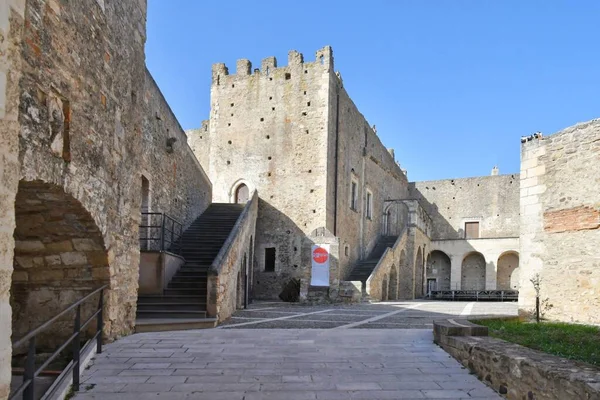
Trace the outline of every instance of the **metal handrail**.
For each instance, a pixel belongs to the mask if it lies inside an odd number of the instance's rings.
[[[91,340],[96,340],[97,353],[102,353],[103,310],[104,306],[104,291],[109,285],[104,285],[90,293],[78,301],[71,305],[49,320],[37,328],[33,330],[21,338],[13,342],[13,348],[17,348],[28,342],[28,350],[22,383],[11,395],[9,399],[15,399],[22,394],[22,399],[27,400],[34,400],[35,379],[58,355],[70,345],[72,346],[72,363],[64,370],[72,368],[73,380],[73,389],[78,392],[80,383],[80,360],[81,354],[80,343],[81,333],[96,317],[97,321],[96,332]],[[76,310],[73,333],[39,368],[35,369],[35,359],[36,347],[35,349],[36,336],[48,328],[55,322],[72,310]],[[81,304],[98,293],[100,293],[97,310],[81,325]]]
[[[164,213],[156,212],[142,212],[142,220],[144,220],[144,216],[147,216],[147,224],[142,224],[139,226],[140,230],[140,247],[143,248],[142,243],[146,243],[146,248],[150,250],[169,251],[177,254],[181,254],[182,246],[180,240],[183,230],[183,225],[175,219]],[[154,236],[151,230],[155,229],[158,229],[158,235]],[[160,220],[156,222],[153,218],[153,216],[160,216]],[[158,242],[158,248],[153,248],[152,243]],[[145,238],[141,236],[145,229],[146,234]]]

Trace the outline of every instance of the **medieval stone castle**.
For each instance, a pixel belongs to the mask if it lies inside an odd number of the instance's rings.
[[[142,330],[160,329],[157,318],[184,316],[188,327],[213,326],[253,299],[275,299],[291,290],[299,301],[415,300],[436,292],[518,292],[519,309],[529,313],[536,299],[530,279],[537,274],[543,279],[542,295],[551,305],[549,319],[599,324],[600,290],[600,191],[600,119],[579,124],[549,136],[523,137],[520,174],[500,175],[495,168],[490,176],[410,183],[405,172],[352,101],[334,67],[333,49],[325,46],[308,59],[292,50],[285,66],[278,66],[274,57],[266,58],[256,70],[248,60],[238,60],[234,74],[223,63],[212,66],[211,113],[199,129],[184,132],[144,64],[146,3],[138,0],[61,2],[57,0],[10,0],[0,3],[0,237],[0,360],[0,398],[6,397],[10,380],[11,343],[87,294],[105,284],[104,335],[108,340]],[[328,250],[328,282],[315,281],[313,254],[316,245]],[[38,345],[55,346],[64,324],[42,336]]]

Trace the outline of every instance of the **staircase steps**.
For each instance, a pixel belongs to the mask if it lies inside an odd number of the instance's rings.
[[[162,294],[138,296],[138,304],[136,324],[136,332],[142,332],[210,328],[216,326],[216,318],[206,318],[208,270],[227,239],[244,208],[244,204],[233,204],[213,203],[207,209],[181,236],[179,240],[172,247],[181,247],[181,254],[185,260],[184,264],[175,274]]]
[[[387,248],[392,248],[397,239],[397,236],[385,236],[380,238],[380,239],[371,252],[366,260],[359,261],[352,270],[347,280],[365,282],[369,277],[377,265]]]

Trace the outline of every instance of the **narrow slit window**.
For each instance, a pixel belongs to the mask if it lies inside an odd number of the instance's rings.
[[[273,272],[275,271],[275,267],[276,249],[273,247],[269,248],[265,248],[265,272]]]
[[[352,210],[357,210],[357,186],[358,186],[356,181],[352,181],[351,186],[351,193],[350,206]]]

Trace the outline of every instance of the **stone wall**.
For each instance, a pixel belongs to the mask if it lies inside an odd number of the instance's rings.
[[[11,0],[0,4],[0,127],[3,133],[0,143],[2,156],[0,160],[2,205],[0,252],[4,258],[0,275],[0,304],[4,334],[0,336],[0,397],[5,396],[10,378],[10,349],[11,319],[14,323],[13,340],[94,288],[109,283],[105,299],[105,338],[112,339],[133,331],[137,296],[139,252],[138,227],[140,223],[141,175],[154,173],[165,178],[154,186],[170,185],[157,197],[157,204],[171,205],[168,212],[190,221],[205,208],[210,199],[210,184],[184,143],[182,131],[144,67],[146,2],[136,0],[102,2],[87,0],[67,3],[56,0]],[[37,344],[51,346],[63,332],[59,325]],[[181,136],[172,153],[166,153],[166,137]],[[149,120],[158,116],[165,122],[163,128]],[[13,233],[17,244],[13,253]]]
[[[142,105],[143,109],[142,142],[142,174],[150,183],[150,200],[149,207],[150,211],[165,213],[182,223],[185,228],[199,216],[210,204],[212,197],[212,184],[187,143],[187,137],[155,82],[150,73],[146,69]]]
[[[600,369],[589,364],[562,358],[530,349],[522,346],[487,336],[487,328],[473,324],[465,320],[457,320],[434,321],[434,341],[480,379],[506,398],[515,400],[530,399],[562,400],[567,399],[600,399]]]
[[[207,312],[210,317],[216,317],[219,323],[229,318],[236,310],[244,305],[244,296],[249,296],[251,281],[253,243],[256,233],[256,222],[258,211],[258,193],[255,191],[251,199],[246,205],[223,247],[215,259],[209,271],[208,282]]]
[[[481,238],[519,237],[519,174],[507,175],[487,176],[483,177],[414,182],[410,183],[410,197],[419,200],[433,221],[432,240],[452,239],[464,239],[465,222],[479,221],[479,232]]]
[[[334,201],[328,201],[329,229],[340,238],[341,249],[348,247],[349,255],[340,260],[340,275],[343,279],[347,278],[357,261],[366,258],[384,232],[385,212],[390,204],[386,201],[402,199],[408,197],[408,182],[405,174],[401,171],[394,158],[393,151],[388,151],[377,135],[375,130],[360,112],[344,88],[341,77],[333,76],[330,91],[330,102],[332,109],[330,113],[330,134],[329,141],[331,163],[329,169],[330,191],[327,196]],[[353,180],[356,184],[357,194],[355,208],[351,202]],[[370,193],[372,206],[371,215],[367,216],[367,193]],[[403,226],[393,231],[399,234]],[[401,225],[407,221],[396,221]]]
[[[310,265],[303,265],[301,251],[304,238],[312,231],[326,225],[327,163],[327,121],[330,104],[328,89],[333,63],[330,47],[316,52],[317,62],[304,62],[302,54],[292,51],[288,54],[288,66],[278,67],[274,57],[263,59],[260,69],[253,70],[249,60],[237,61],[236,74],[230,74],[225,64],[214,64],[212,73],[210,122],[202,129],[190,131],[191,142],[199,160],[209,163],[205,166],[213,184],[213,200],[219,202],[233,202],[238,185],[245,184],[251,192],[256,189],[260,194],[258,209],[257,234],[255,247],[257,264],[254,276],[254,295],[258,298],[276,298],[290,278],[299,278]],[[265,271],[264,255],[265,248],[276,248],[275,272]]]
[[[234,76],[224,64],[214,64],[212,74],[210,121],[203,123],[201,128],[189,132],[191,146],[201,162],[208,164],[208,173],[214,183],[214,201],[234,201],[236,189],[241,183],[260,193],[256,248],[257,262],[255,295],[260,298],[276,298],[285,283],[292,278],[300,278],[310,272],[310,264],[303,263],[299,249],[309,232],[323,227],[340,238],[340,248],[348,248],[348,255],[340,259],[340,279],[347,277],[353,265],[368,254],[382,234],[384,218],[384,200],[406,198],[408,190],[406,177],[345,91],[339,74],[334,73],[332,51],[328,46],[316,52],[316,62],[305,62],[302,55],[294,51],[289,52],[288,67],[278,67],[273,57],[262,60],[260,69],[253,70],[249,60],[238,60]],[[275,246],[277,258],[274,272],[264,271],[264,250]],[[352,179],[357,183],[357,200],[354,209],[350,204]],[[372,198],[370,216],[366,215],[367,190]]]
[[[546,312],[547,318],[571,322],[600,323],[597,311],[600,307],[600,260],[597,249],[600,238],[600,194],[596,189],[600,183],[600,120],[591,120],[568,128],[550,136],[525,142],[521,150],[521,255],[519,307],[524,314],[534,309],[535,295],[530,279],[539,272],[542,282],[542,299],[546,299],[553,307]]]
[[[42,181],[62,189],[81,204],[91,216],[103,238],[110,267],[108,275],[113,279],[106,301],[106,335],[114,337],[131,332],[134,323],[137,285],[137,267],[139,256],[138,232],[140,201],[139,155],[141,148],[140,136],[142,117],[139,101],[144,78],[145,3],[133,0],[107,3],[103,8],[94,0],[71,3],[67,6],[57,1],[28,0],[25,10],[25,30],[22,35],[19,121],[20,129],[19,141],[20,180],[28,182]]]
[[[13,234],[15,226],[14,202],[18,188],[19,173],[18,152],[18,131],[19,84],[21,73],[20,40],[24,25],[25,0],[10,0],[0,2],[0,133],[0,184],[0,324],[3,328],[0,338],[0,398],[7,398],[10,390],[11,372],[11,327],[12,314],[10,304],[10,293],[14,254],[14,243]]]
[[[413,298],[411,293],[409,297],[402,294],[406,292],[403,288],[408,276],[412,277],[413,270],[410,266],[406,255],[407,247],[409,240],[408,233],[408,229],[404,229],[392,248],[388,248],[369,277],[366,283],[366,291],[371,299],[380,301],[393,300],[405,298]],[[399,277],[395,280],[389,277],[395,274]],[[397,286],[390,288],[391,280]],[[390,297],[390,293],[397,295]],[[410,292],[412,292],[412,287],[409,288]]]
[[[517,264],[513,269],[518,267],[519,209],[518,175],[512,175],[498,175],[483,177],[417,182],[410,183],[410,197],[417,199],[431,217],[432,221],[431,237],[432,241],[428,254],[433,250],[442,251],[451,261],[450,275],[438,276],[431,267],[425,279],[434,279],[445,284],[438,289],[459,290],[495,290],[498,272],[498,260],[506,252],[513,252],[517,258]],[[466,222],[478,222],[478,237],[465,240],[465,226]]]
[[[38,181],[20,183],[15,205],[15,212],[17,224],[14,234],[15,241],[15,256],[10,301],[13,314],[12,321],[12,335],[15,339],[23,336],[100,286],[109,282],[109,266],[103,239],[93,219],[80,203],[57,186]],[[65,319],[54,324],[35,339],[38,349],[50,353],[72,334],[73,313]],[[87,320],[97,307],[97,299],[82,304],[82,321]],[[28,349],[17,349],[24,352]]]

